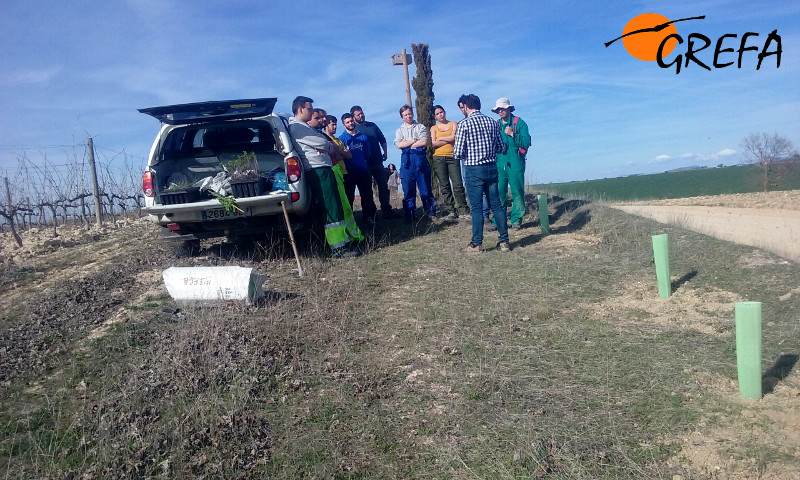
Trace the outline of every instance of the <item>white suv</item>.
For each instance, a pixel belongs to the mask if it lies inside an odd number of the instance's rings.
[[[227,101],[217,101],[147,108],[138,110],[161,120],[162,126],[152,146],[143,179],[144,211],[152,221],[163,227],[164,238],[186,253],[198,251],[200,239],[224,236],[234,237],[287,229],[283,215],[283,205],[295,221],[292,228],[309,226],[311,201],[301,160],[295,151],[287,129],[288,118],[273,113],[276,97]],[[229,167],[244,156],[257,163],[248,180],[237,180],[229,176]],[[215,191],[213,187],[221,182],[226,186]]]

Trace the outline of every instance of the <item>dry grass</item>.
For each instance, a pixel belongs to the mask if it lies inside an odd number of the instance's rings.
[[[91,271],[51,293],[54,322],[69,315],[57,306],[79,285],[91,285],[93,302],[125,297],[118,305],[86,310],[65,329],[41,330],[54,338],[38,338],[39,354],[8,375],[2,399],[0,450],[7,477],[320,478],[670,478],[701,478],[712,469],[718,479],[792,472],[800,440],[768,419],[778,411],[798,412],[791,402],[800,382],[793,362],[759,404],[743,402],[729,383],[736,379],[732,313],[735,299],[761,300],[768,318],[764,330],[765,371],[781,356],[800,351],[796,312],[800,297],[788,287],[800,284],[798,269],[768,254],[759,265],[749,261],[751,250],[579,201],[558,199],[550,205],[551,235],[542,237],[534,220],[512,235],[513,252],[492,250],[475,259],[458,252],[469,239],[468,222],[424,221],[411,228],[391,221],[370,232],[367,256],[332,262],[310,254],[303,257],[306,277],[293,277],[294,260],[284,242],[267,242],[253,248],[211,246],[191,265],[234,264],[252,266],[269,275],[266,300],[255,307],[182,308],[174,304],[160,286],[160,270],[176,260],[130,263],[142,250],[113,258],[108,267],[118,282]],[[35,303],[34,284],[4,285],[21,298],[16,310],[24,317],[3,317],[3,348],[19,337],[20,328],[46,315]],[[675,296],[658,300],[650,240],[656,233],[670,233]],[[699,454],[696,432],[736,434],[739,430],[753,433],[747,442],[732,440],[714,448],[720,470]],[[766,432],[782,434],[784,441],[770,442]],[[493,246],[497,235],[487,232],[485,245]],[[87,339],[102,324],[102,334]]]

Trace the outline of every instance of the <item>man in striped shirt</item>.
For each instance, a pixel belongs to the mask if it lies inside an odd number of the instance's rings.
[[[499,235],[497,247],[502,251],[509,251],[510,247],[506,213],[500,202],[498,188],[497,154],[505,151],[505,144],[502,140],[498,123],[480,112],[481,105],[479,97],[473,94],[464,94],[459,99],[457,104],[466,118],[460,121],[456,130],[454,150],[454,157],[464,162],[464,182],[469,200],[472,223],[472,240],[464,250],[467,254],[479,254],[483,252],[483,215],[482,198],[485,193],[488,200],[490,209],[493,211]]]

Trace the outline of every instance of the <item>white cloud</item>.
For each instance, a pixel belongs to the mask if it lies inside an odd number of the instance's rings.
[[[718,159],[719,159],[731,156],[736,155],[737,152],[735,150],[728,148],[722,150],[711,155],[711,158]]]
[[[62,70],[62,66],[53,66],[48,68],[7,72],[0,78],[0,86],[7,87],[16,87],[24,85],[48,83]]]

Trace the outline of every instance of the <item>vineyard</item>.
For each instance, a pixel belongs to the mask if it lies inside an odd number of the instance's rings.
[[[19,155],[16,168],[3,172],[0,199],[0,232],[10,232],[18,245],[22,247],[22,238],[18,232],[31,228],[52,227],[53,238],[58,236],[57,226],[65,224],[82,225],[88,229],[92,224],[115,220],[119,217],[134,213],[139,214],[144,201],[141,189],[141,168],[137,165],[140,161],[118,151],[112,156],[99,155],[96,159],[92,139],[89,140],[83,153],[76,146],[58,162],[53,161],[43,154],[41,159],[34,160],[25,153]]]

